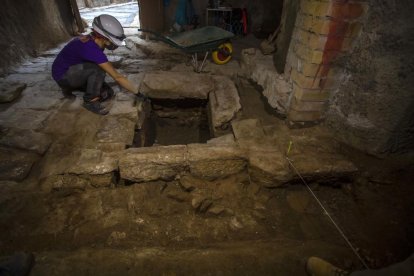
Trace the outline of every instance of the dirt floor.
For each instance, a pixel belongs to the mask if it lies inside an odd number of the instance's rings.
[[[170,182],[156,182],[137,184],[119,183],[111,187],[85,190],[79,189],[67,189],[45,192],[33,186],[27,187],[4,183],[0,195],[0,255],[8,255],[22,250],[34,252],[37,260],[32,275],[291,275],[305,275],[304,262],[309,256],[320,256],[341,267],[352,270],[361,269],[362,265],[305,187],[301,182],[269,190],[252,181],[246,171],[223,179],[210,181],[184,176]],[[412,203],[414,170],[413,159],[407,156],[380,159],[365,155],[343,146],[341,150],[360,169],[354,178],[332,183],[308,183],[312,189],[370,267],[377,268],[402,260],[414,251],[414,207]],[[243,109],[243,116],[260,119],[264,125],[284,124],[283,119],[273,113],[260,92],[260,88],[246,79],[238,79],[237,84]],[[166,64],[170,66],[174,62],[170,59]]]

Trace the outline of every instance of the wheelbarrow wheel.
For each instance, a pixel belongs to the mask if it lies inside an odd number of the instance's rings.
[[[231,60],[232,56],[233,48],[231,43],[229,42],[221,44],[218,48],[218,50],[212,52],[212,58],[215,63],[220,65],[228,63]]]

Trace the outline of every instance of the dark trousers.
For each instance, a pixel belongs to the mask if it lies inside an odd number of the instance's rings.
[[[103,95],[113,94],[112,88],[106,83],[104,81],[106,74],[106,72],[100,68],[97,64],[93,63],[84,63],[70,66],[68,70],[64,75],[62,79],[57,82],[60,87],[66,92],[70,92],[75,90],[79,90],[85,92],[84,97],[84,101],[88,102],[94,99],[99,98]]]

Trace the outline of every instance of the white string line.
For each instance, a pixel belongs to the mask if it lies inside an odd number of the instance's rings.
[[[309,191],[318,203],[330,220],[334,225],[344,239],[361,262],[365,267],[365,268],[369,269],[368,265],[365,262],[354,247],[341,229],[333,219],[316,195],[312,190],[293,164],[291,160],[287,157],[286,158],[287,160],[292,167],[295,171],[296,174],[298,175]]]

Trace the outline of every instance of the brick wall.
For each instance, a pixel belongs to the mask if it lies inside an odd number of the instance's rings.
[[[345,0],[301,0],[301,4],[288,54],[285,69],[286,77],[292,81],[293,91],[290,101],[287,119],[291,122],[317,122],[323,119],[328,99],[333,89],[337,89],[341,81],[342,73],[334,64],[342,54],[352,50],[352,45],[362,29],[362,20],[367,11],[367,1]]]

